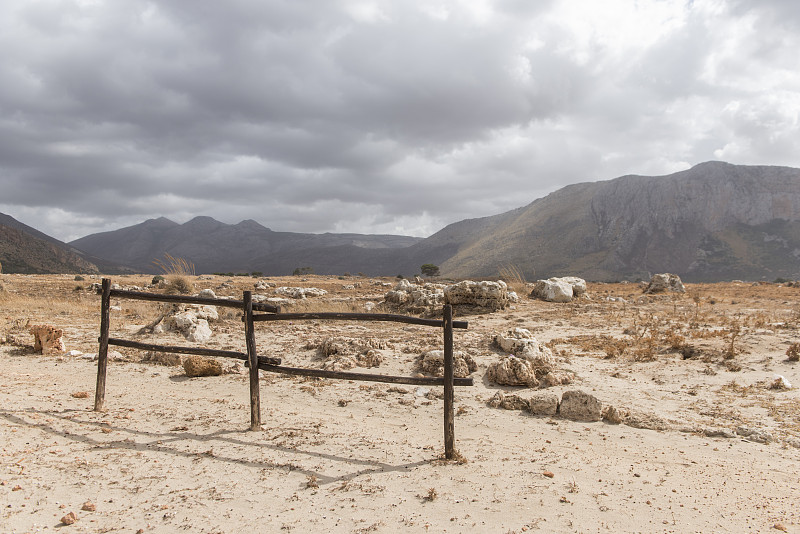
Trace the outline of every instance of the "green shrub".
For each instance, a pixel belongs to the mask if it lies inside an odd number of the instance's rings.
[[[161,275],[157,275],[152,278],[151,283],[152,285],[156,285],[160,282],[164,281],[165,279],[165,277]]]
[[[433,264],[429,263],[428,264],[424,264],[420,267],[421,271],[424,276],[434,277],[439,275],[440,271],[439,267]]]

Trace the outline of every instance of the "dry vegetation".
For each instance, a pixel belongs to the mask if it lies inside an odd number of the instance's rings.
[[[526,282],[509,268],[502,277],[523,297],[511,310],[462,316],[471,326],[456,333],[455,346],[478,362],[474,388],[457,388],[456,443],[462,462],[441,462],[441,393],[436,389],[262,375],[262,431],[250,432],[246,373],[188,380],[181,368],[146,363],[139,351],[118,348],[123,360],[110,363],[106,413],[91,412],[96,364],[79,356],[45,357],[34,354],[27,324],[49,323],[65,330],[66,349],[96,354],[99,328],[99,296],[89,287],[100,279],[75,280],[74,276],[0,275],[0,434],[3,438],[0,502],[9,503],[0,516],[0,531],[21,532],[57,527],[59,518],[73,510],[85,531],[232,532],[259,529],[269,531],[322,529],[339,532],[454,531],[524,532],[627,531],[662,532],[799,530],[796,502],[800,481],[795,473],[800,450],[800,288],[771,284],[730,283],[689,285],[687,294],[645,296],[637,284],[589,284],[589,298],[556,305],[528,299]],[[526,328],[555,351],[561,367],[577,374],[576,383],[548,390],[583,389],[620,412],[623,424],[581,423],[491,408],[485,404],[498,388],[483,379],[487,366],[500,357],[491,336],[516,327]],[[355,371],[405,375],[416,374],[419,353],[441,347],[441,331],[396,323],[308,322],[258,324],[258,353],[278,357],[293,367],[323,367],[325,340],[368,340],[344,345],[381,353],[380,367]],[[279,286],[318,287],[328,295],[291,302],[285,311],[364,311],[370,302],[376,311],[389,311],[379,304],[387,288],[368,278],[311,276],[267,279]],[[138,337],[136,332],[159,316],[157,304],[114,299],[111,335],[173,345],[189,343],[172,333]],[[185,279],[187,292],[205,289],[238,299],[259,280],[249,277],[193,276],[184,265],[166,265],[165,275]],[[241,316],[234,310],[220,308],[220,321],[212,324],[214,348],[244,351]],[[153,276],[113,277],[120,286],[146,288]],[[523,388],[502,388],[525,397],[535,393]],[[80,510],[86,500],[96,504],[96,511]],[[781,374],[793,387],[775,384]],[[272,289],[253,292],[273,297]]]

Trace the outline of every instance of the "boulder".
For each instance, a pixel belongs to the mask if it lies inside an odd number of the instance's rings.
[[[578,297],[582,296],[586,294],[587,288],[585,280],[577,277],[563,277],[556,279],[567,283],[571,285],[574,297]]]
[[[444,375],[444,350],[432,350],[420,355],[418,360],[420,371],[440,377]],[[453,366],[454,376],[460,378],[468,377],[473,372],[477,371],[477,364],[471,356],[460,351],[456,351],[453,356]]]
[[[60,354],[66,351],[62,337],[64,331],[51,325],[33,325],[29,327],[29,331],[34,337],[34,351],[41,351],[42,355],[56,354]]]
[[[575,375],[569,371],[552,370],[541,376],[541,385],[548,387],[571,384],[574,380]]]
[[[530,296],[536,298],[550,302],[565,303],[572,301],[574,295],[572,285],[558,279],[552,278],[548,280],[540,280],[536,282]]]
[[[557,414],[559,406],[559,399],[556,394],[544,392],[533,395],[528,401],[528,409],[532,415],[550,416],[554,416]]]
[[[517,386],[538,387],[539,383],[533,365],[527,360],[513,356],[510,356],[492,364],[488,367],[486,375],[488,380],[493,383],[500,385]]]
[[[672,292],[685,293],[685,288],[679,276],[674,274],[663,273],[653,275],[648,285],[645,287],[644,292],[648,294],[663,292]]]
[[[184,357],[179,354],[156,351],[147,351],[142,358],[142,362],[146,362],[169,366],[178,366],[182,365]]]
[[[559,414],[564,418],[577,421],[598,421],[602,419],[601,403],[597,398],[592,395],[579,390],[570,390],[563,393],[559,409]]]
[[[488,309],[494,311],[503,309],[507,307],[509,303],[509,298],[508,289],[506,283],[502,281],[493,282],[491,281],[470,281],[466,280],[446,287],[444,290],[444,302],[451,305],[456,306],[460,305]]]
[[[217,376],[223,374],[223,368],[221,364],[213,358],[195,355],[191,355],[184,358],[183,362],[183,366],[187,376],[192,377]]]
[[[527,400],[517,395],[511,394],[506,394],[498,390],[491,399],[486,403],[491,407],[496,408],[500,408],[508,410],[529,410],[529,404]]]
[[[550,302],[564,303],[570,302],[573,298],[583,296],[586,292],[586,283],[584,279],[573,277],[554,277],[547,280],[538,280],[535,284],[530,296],[536,298]]]

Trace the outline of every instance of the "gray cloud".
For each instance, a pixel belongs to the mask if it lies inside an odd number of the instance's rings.
[[[800,75],[795,69],[800,11],[788,2],[645,1],[600,3],[495,1],[483,3],[341,2],[64,0],[37,3],[9,0],[0,7],[0,45],[5,50],[0,75],[0,211],[65,240],[163,215],[178,221],[205,214],[232,223],[249,217],[277,230],[388,232],[427,235],[456,220],[492,214],[521,206],[565,184],[629,174],[666,174],[706,160],[799,166]]]

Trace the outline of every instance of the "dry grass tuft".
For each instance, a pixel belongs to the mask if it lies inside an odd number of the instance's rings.
[[[527,284],[526,280],[520,269],[511,264],[500,267],[499,272],[499,277],[506,283],[509,288],[519,294],[524,294],[527,288],[526,284]]]
[[[176,258],[165,252],[165,260],[155,259],[152,263],[161,269],[165,274],[176,275],[193,276],[195,273],[195,268],[193,263],[183,258]]]

